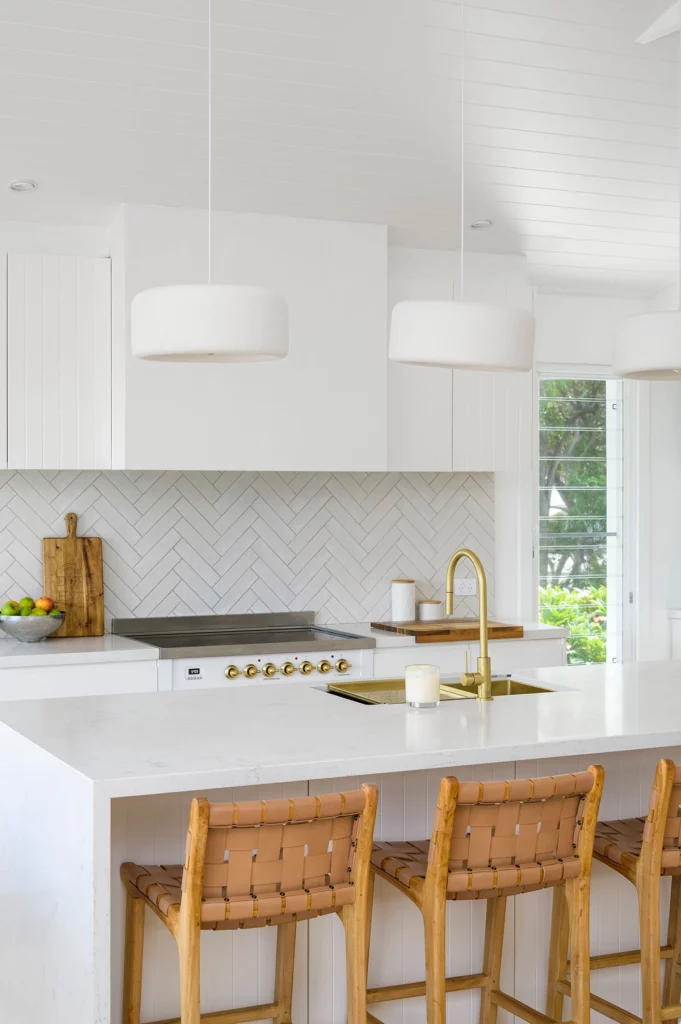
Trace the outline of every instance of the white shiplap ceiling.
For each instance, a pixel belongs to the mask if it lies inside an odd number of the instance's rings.
[[[495,224],[488,232],[468,232],[467,244],[482,250],[526,252],[536,281],[549,287],[653,292],[668,283],[678,269],[678,34],[641,47],[634,39],[670,5],[668,0],[466,0],[464,41],[467,202],[466,221],[489,217]],[[216,207],[387,223],[396,244],[455,247],[458,237],[461,6],[450,0],[214,0],[214,182]],[[120,201],[198,206],[206,199],[206,0],[0,0],[0,183],[24,176],[39,180],[39,192],[18,196],[0,187],[0,219],[105,220]]]

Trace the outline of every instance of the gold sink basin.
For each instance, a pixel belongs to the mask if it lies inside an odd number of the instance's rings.
[[[405,704],[405,679],[378,680],[329,684],[327,688],[330,693],[365,704]],[[492,697],[522,694],[535,694],[553,692],[546,688],[505,677],[492,678]],[[455,682],[440,684],[440,701],[446,701],[477,698],[477,688]]]
[[[506,678],[493,678],[491,684],[492,697],[517,695],[553,692],[547,688],[505,677]],[[456,683],[443,683],[442,688],[459,694],[463,697],[477,697],[477,687]]]

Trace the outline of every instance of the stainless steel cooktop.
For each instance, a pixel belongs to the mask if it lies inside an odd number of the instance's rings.
[[[375,639],[336,630],[330,626],[318,626],[314,624],[314,612],[297,612],[241,615],[228,615],[127,619],[113,619],[111,632],[159,648],[161,659],[172,659],[264,654],[271,652],[291,653],[298,651],[312,652],[321,651],[327,652],[375,648]]]

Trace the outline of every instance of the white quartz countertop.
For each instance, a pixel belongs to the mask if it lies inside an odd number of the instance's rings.
[[[393,633],[378,629],[373,629],[370,622],[339,623],[327,624],[329,628],[375,639],[377,648],[402,647],[413,646],[416,642],[416,638]],[[563,639],[568,637],[569,629],[551,626],[535,622],[517,623],[523,626],[525,640],[540,639]],[[468,643],[471,641],[447,641],[447,643]],[[500,642],[510,642],[505,640]],[[489,641],[493,643],[497,641]]]
[[[95,783],[100,792],[122,796],[349,776],[372,777],[385,773],[570,755],[597,756],[606,752],[675,746],[681,744],[681,661],[624,665],[540,669],[524,672],[521,677],[556,688],[552,693],[497,698],[486,706],[475,701],[452,701],[428,711],[411,711],[402,706],[367,706],[339,698],[312,687],[290,684],[239,688],[13,702],[0,705],[0,743],[5,729],[13,730]]]
[[[123,637],[108,634],[100,637],[65,638],[49,639],[36,643],[25,643],[9,638],[0,640],[0,669],[37,668],[48,668],[52,666],[155,660],[159,657],[158,649]]]

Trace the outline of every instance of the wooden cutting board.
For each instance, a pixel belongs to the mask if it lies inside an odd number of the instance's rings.
[[[435,621],[390,622],[371,622],[372,628],[407,636],[414,636],[417,643],[435,643],[473,641],[478,641],[480,637],[480,629],[479,620],[470,618],[453,618]],[[489,621],[489,639],[511,639],[522,638],[524,634],[524,627]]]
[[[65,517],[67,537],[43,538],[43,577],[44,593],[54,601],[56,606],[67,613],[64,623],[53,637],[100,636],[104,634],[104,614],[102,548],[101,537],[77,537],[77,515],[69,512]]]

